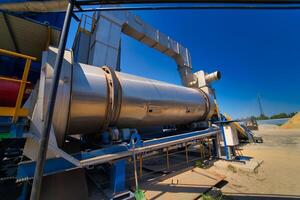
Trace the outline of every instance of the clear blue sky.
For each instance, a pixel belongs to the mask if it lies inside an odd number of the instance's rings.
[[[190,50],[192,58],[193,71],[204,70],[210,73],[219,69],[222,73],[222,79],[214,85],[221,111],[231,114],[234,118],[255,115],[259,115],[257,99],[257,94],[260,94],[264,111],[267,116],[281,112],[300,111],[300,10],[256,10],[175,10],[173,11],[142,11],[134,12],[147,22],[179,42]],[[175,62],[171,59],[145,46],[124,35],[122,41],[121,69],[125,72],[173,83],[180,84]],[[72,22],[72,33],[68,44],[70,48],[76,27]]]

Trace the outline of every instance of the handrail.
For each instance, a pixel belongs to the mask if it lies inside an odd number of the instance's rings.
[[[14,124],[18,119],[19,116],[27,116],[28,111],[26,110],[28,109],[22,109],[21,106],[22,101],[24,94],[30,67],[32,61],[36,61],[38,59],[37,58],[23,54],[18,53],[14,52],[8,50],[0,49],[0,54],[4,54],[3,55],[16,57],[26,59],[25,67],[23,73],[22,78],[20,81],[20,85],[16,102],[15,107],[0,107],[0,116],[12,116],[12,120]]]
[[[36,59],[38,58],[27,55],[19,53],[13,52],[8,50],[2,49],[0,47],[0,54],[2,54],[10,56],[17,57],[21,58],[28,59],[35,61],[38,60]]]

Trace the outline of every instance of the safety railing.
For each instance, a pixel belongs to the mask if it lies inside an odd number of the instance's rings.
[[[22,102],[27,82],[27,80],[31,64],[31,62],[37,60],[35,57],[30,56],[10,51],[2,49],[0,49],[0,55],[4,55],[19,58],[25,59],[26,60],[24,69],[21,80],[13,79],[4,77],[0,77],[0,79],[8,81],[20,82],[20,84],[17,97],[16,102],[14,107],[0,107],[0,116],[5,116],[12,117],[12,122],[16,122],[18,119],[18,117],[23,117],[28,115],[28,109],[22,108],[21,107]]]
[[[213,151],[213,138],[209,137],[208,138],[198,139],[193,141],[187,142],[180,144],[173,145],[159,149],[149,154],[145,153],[141,153],[134,155],[136,157],[136,161],[134,161],[133,156],[127,159],[126,158],[127,172],[126,179],[126,183],[133,183],[135,177],[134,176],[136,170],[137,177],[140,183],[151,182],[155,182],[166,175],[175,171],[182,171],[185,169],[191,169],[191,167],[198,167],[203,168],[207,167],[210,163],[214,158]],[[99,187],[104,188],[112,184],[111,180],[107,179],[103,179],[98,185]],[[90,175],[92,174],[87,173],[91,180],[95,179]]]

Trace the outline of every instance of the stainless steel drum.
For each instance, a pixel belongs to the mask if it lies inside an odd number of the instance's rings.
[[[70,63],[63,65],[63,71],[71,71],[71,77],[61,77],[61,79],[67,79],[72,81],[64,83],[69,85],[69,88],[59,83],[58,93],[61,98],[57,98],[54,117],[63,116],[68,120],[61,120],[53,119],[53,125],[58,138],[60,138],[59,144],[61,144],[65,135],[100,133],[110,126],[121,128],[139,128],[152,126],[173,125],[177,125],[186,124],[197,121],[205,120],[214,107],[213,102],[202,90],[194,88],[189,88],[154,80],[119,72],[115,72],[107,67],[103,68],[84,64]]]

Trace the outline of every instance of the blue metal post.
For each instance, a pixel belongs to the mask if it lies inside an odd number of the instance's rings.
[[[28,187],[28,183],[24,183],[26,184],[23,184],[22,191],[20,195],[17,200],[25,200],[29,198],[27,198],[28,196],[28,191],[29,193]]]
[[[216,142],[217,138],[214,138],[212,139],[213,147],[212,151],[213,157],[217,157],[218,153],[217,152],[218,145],[217,147],[217,140]]]
[[[112,186],[113,192],[114,194],[119,193],[125,191],[125,186],[126,174],[125,169],[126,171],[126,160],[124,159],[120,160],[119,160],[113,163],[112,170]]]

